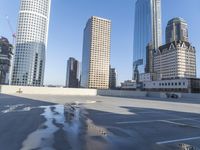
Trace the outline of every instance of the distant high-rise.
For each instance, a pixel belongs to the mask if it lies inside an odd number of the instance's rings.
[[[15,85],[34,86],[42,86],[44,78],[45,60],[46,50],[47,46],[48,32],[49,20],[51,0],[21,0],[19,16],[18,25],[15,54],[14,65],[12,73],[12,80],[11,84]]]
[[[153,49],[158,49],[161,44],[162,46],[162,38],[161,19],[161,0],[137,0],[135,6],[135,11],[134,40],[133,60],[133,71],[138,68],[139,73],[141,73],[145,72],[146,62],[146,47],[151,41]],[[133,79],[136,78],[133,74]]]
[[[109,88],[111,89],[115,89],[117,86],[117,73],[115,68],[111,68],[110,66],[109,82]]]
[[[102,89],[106,89],[109,88],[109,73],[110,55],[110,51],[111,31],[111,21],[106,19],[101,18],[94,16],[92,16],[88,21],[86,26],[84,30],[83,52],[82,59],[82,68],[81,83],[81,87],[92,88]]]
[[[159,47],[159,49],[154,53],[154,57],[153,61],[154,71],[158,76],[161,79],[167,79],[188,78],[196,78],[196,50],[194,46],[188,41],[188,33],[187,22],[183,20],[185,19],[179,18],[174,18],[168,22],[168,24],[166,28],[166,44]]]
[[[4,38],[5,37],[0,37],[0,84],[9,84],[9,78],[11,63],[11,61],[13,53],[12,54],[13,46],[9,43],[8,39]]]
[[[177,17],[178,18],[174,18],[169,21],[166,28],[166,43],[170,43],[175,41],[179,41],[179,40],[187,42],[189,41],[188,38],[188,27],[187,23],[183,18]]]
[[[77,88],[79,87],[79,80],[80,76],[79,69],[79,62],[75,59],[71,57],[70,57],[67,62],[67,68],[66,83],[66,87]]]
[[[157,75],[158,75],[158,79],[168,79],[187,78],[196,78],[196,52],[195,47],[194,47],[188,42],[181,41],[179,40],[180,41],[175,41],[171,43],[168,43],[160,47],[158,51],[154,54],[154,70]]]
[[[153,71],[153,57],[154,59],[153,54],[154,54],[153,49],[154,51],[152,44],[153,43],[149,43],[146,48],[146,60],[145,73],[152,73]]]

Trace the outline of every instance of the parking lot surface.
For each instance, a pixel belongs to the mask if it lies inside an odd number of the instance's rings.
[[[91,150],[176,150],[200,150],[200,100],[184,99],[163,99],[145,98],[141,99],[135,98],[103,97],[97,96],[91,97],[51,95],[26,95],[20,94],[15,96],[7,95],[0,95],[0,149],[5,150]]]

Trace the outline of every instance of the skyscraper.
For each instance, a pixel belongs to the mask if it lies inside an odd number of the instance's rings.
[[[174,18],[169,21],[166,28],[166,43],[170,43],[175,41],[179,41],[179,40],[187,42],[189,41],[188,38],[188,27],[187,23],[183,18],[177,17],[178,18]]]
[[[109,88],[111,89],[115,89],[117,86],[117,73],[115,68],[111,68],[110,66],[109,82]]]
[[[133,60],[133,71],[138,68],[139,72],[139,73],[143,73],[145,71],[146,63],[146,47],[150,42],[153,47],[153,49],[157,49],[161,44],[162,46],[162,39],[161,20],[161,0],[137,0],[135,6],[135,14],[134,33],[134,41]],[[133,79],[135,79],[134,75],[133,74]]]
[[[47,46],[48,32],[49,20],[51,0],[21,0],[20,7],[19,17],[18,22],[18,28],[17,33],[16,44],[14,64],[12,75],[12,80],[11,84],[15,85],[36,86],[42,86],[44,78],[45,60],[46,50]]]
[[[187,23],[184,19],[180,18],[174,18],[169,21],[166,28],[166,44],[159,47],[159,48],[154,54],[154,58],[153,62],[154,66],[154,72],[158,74],[160,79],[166,79],[187,78],[196,78],[196,50],[194,46],[193,47],[191,43],[189,43],[188,36],[188,27]]]
[[[77,88],[79,87],[79,80],[80,76],[79,69],[79,62],[74,58],[70,57],[67,62],[67,68],[66,83],[66,87]]]
[[[196,52],[195,47],[192,46],[189,42],[179,41],[175,41],[171,43],[168,43],[160,47],[158,51],[154,54],[154,70],[156,74],[157,74],[159,78],[157,79],[168,79],[187,78],[196,78]]]
[[[110,88],[109,87],[109,74],[110,54],[110,50],[111,30],[111,21],[109,20],[94,16],[92,16],[88,21],[84,30],[83,52],[82,59],[82,68],[81,83],[81,87],[91,88],[104,89]]]
[[[0,40],[0,84],[8,84],[9,82],[9,78],[11,63],[12,56],[13,54],[12,49],[13,51],[13,46],[9,43],[8,39],[7,39],[3,37],[1,37]]]

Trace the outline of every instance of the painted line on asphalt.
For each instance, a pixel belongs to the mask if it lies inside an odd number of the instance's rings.
[[[180,123],[167,120],[162,120],[162,122],[167,123],[173,124],[176,125],[184,126],[188,126],[188,124]]]
[[[130,121],[116,122],[116,124],[132,124],[147,123],[159,122],[170,121],[178,121],[185,120],[189,120],[193,119],[195,121],[194,119],[200,119],[198,118],[175,118],[177,119],[172,119],[158,120],[149,120],[135,121]]]
[[[189,127],[194,128],[200,128],[200,124],[199,126],[191,125],[193,124],[180,123],[172,121],[167,120],[163,120],[162,122],[176,125],[181,126]],[[195,121],[195,120],[190,119],[190,120]],[[189,120],[189,119],[188,118],[188,120]]]
[[[166,144],[173,143],[186,141],[197,140],[199,140],[200,138],[200,137],[192,137],[190,138],[185,138],[181,139],[171,140],[165,141],[157,142],[155,143],[159,145]]]

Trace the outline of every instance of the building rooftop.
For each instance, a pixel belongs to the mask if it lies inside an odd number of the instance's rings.
[[[172,24],[173,23],[180,23],[178,22],[186,23],[187,25],[187,21],[180,17],[176,17],[174,18],[170,20],[169,19],[168,25]]]
[[[111,22],[111,20],[104,18],[103,18],[96,16],[91,16],[91,18],[96,18],[101,20],[105,20],[106,21]]]
[[[146,149],[150,150],[181,149],[182,146],[191,147],[195,148],[200,146],[200,139],[199,135],[200,131],[200,101],[191,99],[173,99],[145,98],[141,99],[135,98],[122,98],[112,97],[90,96],[85,96],[37,95],[27,95],[19,94],[14,96],[0,94],[0,133],[0,147],[5,150],[12,149],[19,149],[23,150],[28,149],[50,149],[99,150],[109,149],[110,150],[119,150],[123,149],[127,150],[131,150],[135,149],[140,150]],[[12,139],[12,144],[9,143]]]

